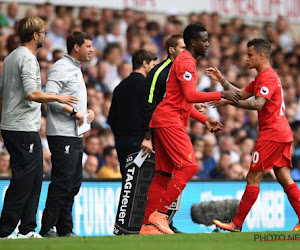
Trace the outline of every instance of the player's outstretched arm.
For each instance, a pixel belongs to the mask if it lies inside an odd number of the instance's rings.
[[[231,90],[240,91],[242,90],[236,87],[226,80],[218,69],[217,67],[212,68],[212,67],[206,69],[206,74],[212,78],[214,80],[220,82],[224,89],[227,90]]]
[[[231,90],[227,90],[225,91],[221,91],[221,97],[228,100],[229,101],[234,102],[232,103],[236,103],[241,99],[241,95],[239,91]]]
[[[245,100],[254,95],[253,94],[244,90],[242,90],[236,87],[228,81],[223,76],[219,70],[215,67],[216,68],[209,68],[206,70],[206,74],[212,78],[214,80],[220,82],[224,89],[225,90],[233,90],[239,92],[241,96],[241,100]],[[228,104],[232,104],[230,103],[225,103]]]
[[[244,109],[253,110],[261,110],[265,104],[267,100],[266,98],[259,96],[254,100],[241,100],[237,103],[235,104],[232,103],[230,104]]]

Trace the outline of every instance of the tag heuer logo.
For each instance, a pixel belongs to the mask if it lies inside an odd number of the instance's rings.
[[[269,93],[269,89],[265,86],[263,86],[260,91],[261,94],[264,95],[270,94]]]
[[[190,72],[186,71],[183,76],[184,80],[189,81],[192,79],[192,74]]]

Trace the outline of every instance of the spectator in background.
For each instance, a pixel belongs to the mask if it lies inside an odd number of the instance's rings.
[[[108,178],[106,179],[115,178],[119,178],[121,179],[122,177],[119,166],[118,156],[115,147],[111,146],[108,146],[103,149],[103,156],[105,163],[97,173],[97,177],[100,179],[103,179]]]
[[[10,53],[15,49],[20,46],[21,41],[20,40],[19,36],[16,34],[12,34],[7,38],[7,42],[6,47],[9,53]]]
[[[252,158],[251,154],[243,153],[245,154],[242,154],[240,159],[240,163],[243,169],[243,175],[245,179],[249,170]]]
[[[112,85],[117,83],[115,81],[118,77],[118,67],[121,62],[121,57],[122,51],[120,45],[116,43],[111,43],[113,44],[108,44],[108,45],[104,51],[103,60],[102,60],[98,63],[98,67],[99,79],[105,86],[109,93],[112,93],[116,85]]]
[[[212,170],[210,174],[211,178],[216,179],[225,179],[226,177],[226,173],[230,164],[231,164],[231,156],[229,151],[222,151],[220,155],[220,158],[216,167]]]
[[[189,133],[192,143],[195,139],[196,138],[202,136],[204,133],[204,128],[203,124],[202,124],[197,121],[193,119],[193,120],[190,121],[190,129]]]
[[[109,93],[112,93],[115,87],[116,82],[115,81],[118,76],[118,67],[121,62],[121,57],[122,51],[120,45],[116,43],[110,43],[112,44],[108,44],[104,51],[103,58],[98,64],[98,68],[99,78],[100,82],[104,85]]]
[[[241,156],[245,154],[247,155],[248,153],[248,155],[252,153],[255,143],[255,142],[251,137],[245,136],[247,137],[242,138],[240,143],[238,147],[239,151]]]
[[[97,175],[98,165],[98,161],[97,157],[93,155],[89,155],[84,164],[83,169],[82,176],[83,180],[94,180],[98,178]]]
[[[211,173],[215,168],[217,164],[213,156],[214,152],[214,149],[216,145],[216,139],[214,135],[204,135],[203,137],[204,143],[203,152],[203,156],[202,160],[203,164],[202,169],[195,175],[202,179],[208,179],[211,177]]]
[[[50,40],[51,42],[51,50],[55,49],[59,49],[65,51],[63,52],[67,52],[66,43],[66,38],[65,40],[66,34],[64,19],[57,17],[53,20],[51,27],[51,28],[47,34],[47,40]]]
[[[288,24],[286,20],[283,16],[279,16],[277,20],[277,32],[279,36],[279,44],[282,49],[283,49],[287,52],[292,52],[294,43],[293,31],[291,29],[290,25]]]
[[[52,63],[54,63],[58,60],[63,57],[64,54],[63,50],[59,49],[54,49],[52,52]]]
[[[233,180],[240,180],[244,179],[244,173],[243,168],[239,162],[234,162],[236,163],[231,163],[228,167],[226,171],[226,179]]]
[[[198,176],[202,174],[197,175],[199,174],[198,173],[201,173],[203,170],[203,155],[202,151],[197,150],[193,150],[195,151],[195,158],[199,169],[198,171],[192,178],[192,180],[197,180],[201,178]],[[208,179],[211,177],[209,176],[210,177],[206,179]]]
[[[104,164],[104,160],[102,156],[100,154],[100,139],[98,135],[92,134],[93,135],[89,135],[86,139],[85,137],[85,143],[83,159],[83,166],[86,160],[89,155],[94,155],[98,160],[98,169],[97,169],[98,171],[103,164]]]
[[[248,113],[247,119],[247,123],[244,124],[243,129],[245,129],[247,133],[247,135],[256,140],[258,136],[258,122],[257,115],[255,111],[250,110],[246,113]]]
[[[3,72],[0,82],[0,110],[2,110],[1,119],[1,133],[6,147],[9,153],[12,157],[10,161],[12,172],[12,178],[5,195],[0,222],[0,237],[8,237],[15,229],[21,219],[18,236],[20,238],[42,238],[39,234],[35,232],[36,222],[36,213],[38,205],[42,182],[43,172],[43,155],[40,138],[38,133],[41,123],[41,103],[57,101],[71,105],[77,101],[77,98],[69,95],[60,95],[48,94],[41,91],[40,69],[35,54],[37,49],[43,46],[45,35],[45,23],[40,17],[26,17],[19,22],[18,31],[22,45],[13,51],[5,60]]]
[[[219,151],[215,152],[214,157],[216,161],[218,161],[220,157],[220,153],[219,155],[218,152],[227,151],[230,153],[231,157],[231,163],[236,162],[237,162],[240,160],[240,156],[237,152],[237,146],[235,145],[233,137],[229,135],[224,135],[220,137],[219,142]]]
[[[114,81],[113,86],[117,86],[120,82],[129,76],[132,71],[132,67],[131,63],[127,62],[128,61],[123,61],[118,67],[118,75]]]
[[[13,28],[18,20],[19,4],[17,2],[13,1],[9,3],[8,2],[7,9],[7,15],[6,17],[9,27]]]
[[[0,152],[0,178],[3,177],[11,177],[10,162],[10,156],[6,149],[1,149]]]
[[[194,150],[195,151],[199,151],[203,152],[204,150],[204,141],[203,137],[196,137],[192,142]]]
[[[38,6],[39,12],[39,16],[44,20],[47,22],[49,22],[54,13],[54,5],[52,3],[48,2],[44,3],[46,4],[40,5]]]
[[[7,18],[5,16],[5,14],[4,16],[1,9],[2,7],[2,3],[0,3],[0,29],[7,27],[9,24]]]

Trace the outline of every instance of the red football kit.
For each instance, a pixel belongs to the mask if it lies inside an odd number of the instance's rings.
[[[280,80],[276,72],[270,67],[258,74],[254,81],[253,81],[246,87],[245,91],[253,93],[256,99],[259,96],[267,99],[267,101],[261,110],[258,110],[259,134],[256,144],[253,150],[251,168],[250,166],[250,171],[265,171],[273,168],[273,166],[279,167],[286,166],[292,167],[291,160],[290,149],[293,139],[291,130],[285,115],[285,107],[282,88]]]
[[[169,173],[174,171],[174,166],[180,167],[197,166],[192,145],[189,137],[186,131],[190,116],[203,124],[206,121],[207,117],[196,110],[193,106],[194,103],[206,102],[221,99],[221,92],[210,92],[208,93],[196,91],[197,79],[196,66],[197,62],[187,50],[184,50],[175,60],[172,65],[166,87],[166,95],[162,102],[157,106],[154,112],[149,126],[154,128],[155,137],[156,165],[156,170],[162,170]]]

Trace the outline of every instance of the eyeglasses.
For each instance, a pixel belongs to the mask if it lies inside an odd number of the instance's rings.
[[[37,33],[46,35],[48,33],[45,31],[38,31]]]

